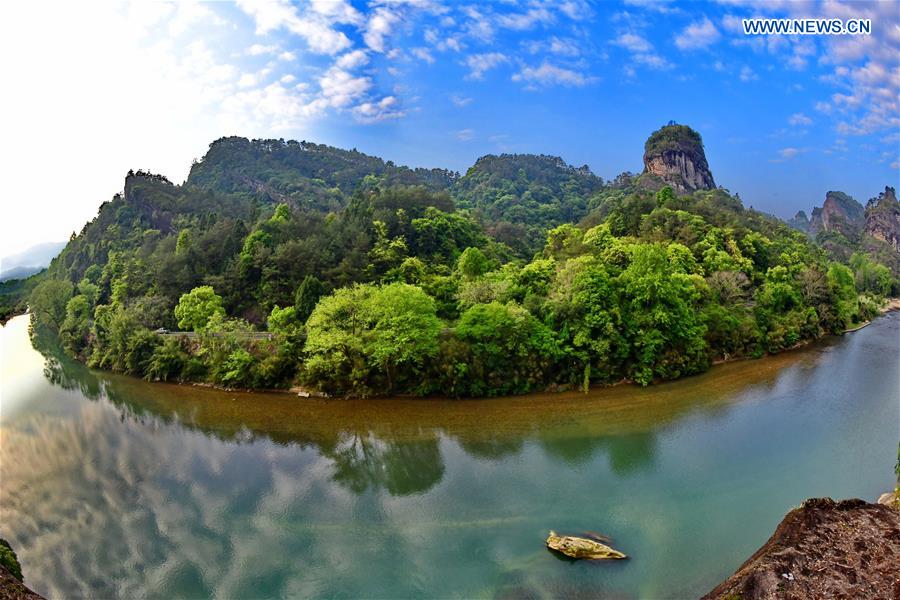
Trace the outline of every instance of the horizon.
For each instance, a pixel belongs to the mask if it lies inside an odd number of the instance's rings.
[[[49,17],[33,7],[17,5],[3,27],[3,50],[24,56],[13,66],[12,79],[21,90],[2,117],[10,138],[2,153],[11,173],[8,209],[0,234],[0,257],[77,233],[120,188],[127,170],[148,169],[180,184],[213,140],[229,136],[305,140],[358,151],[412,167],[446,168],[462,173],[481,156],[500,153],[554,155],[609,180],[626,171],[641,173],[644,140],[671,119],[699,131],[715,182],[741,198],[745,206],[786,219],[821,205],[828,191],[843,191],[863,205],[887,185],[897,187],[900,162],[900,18],[893,3],[616,2],[532,2],[474,7],[421,0],[394,4],[312,0],[296,3],[243,1],[217,4],[181,3],[78,8],[62,5]],[[749,16],[870,18],[871,36],[744,36],[739,21]],[[64,54],[41,42],[49,38]]]

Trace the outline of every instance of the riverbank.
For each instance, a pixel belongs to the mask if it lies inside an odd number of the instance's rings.
[[[279,393],[295,395],[304,398],[355,398],[358,396],[349,396],[333,395],[308,385],[302,385],[295,382],[289,383],[282,387],[254,387],[228,386],[213,382],[186,379],[170,381],[179,385],[186,385],[228,392],[257,393]],[[673,380],[653,380],[653,385],[694,376],[706,372],[712,367],[735,362],[765,358],[795,351],[808,347],[832,336],[827,335],[822,337],[803,341],[783,350],[756,356],[751,355],[729,356],[711,361],[710,366],[704,371],[681,376]],[[592,383],[587,391],[573,384],[553,384],[541,390],[536,390],[518,395],[587,392],[593,390],[601,390],[636,383],[633,379],[625,378],[607,383]],[[891,312],[900,310],[900,298],[889,298],[881,308],[878,316],[855,327],[846,330],[840,334],[855,332],[869,325],[878,317]],[[409,393],[393,394],[373,394],[369,396],[374,398],[392,396],[418,398],[448,398],[439,394],[428,394],[421,396]],[[257,333],[261,336],[266,335],[263,331]],[[153,379],[154,384],[162,381]],[[478,398],[473,396],[461,396],[471,398]]]
[[[889,298],[884,306],[883,305],[880,309],[879,317],[887,313],[900,310],[900,298]],[[873,322],[873,318],[853,327],[845,330],[844,333],[851,333],[863,329]]]
[[[812,498],[787,514],[770,539],[729,578],[705,596],[704,600],[740,598],[746,600],[780,597],[802,599],[825,598],[887,598],[900,596],[900,574],[896,571],[900,560],[900,511],[881,504],[875,504],[856,499],[837,502],[829,498]]]

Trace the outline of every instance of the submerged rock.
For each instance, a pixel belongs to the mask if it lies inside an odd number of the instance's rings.
[[[546,541],[547,547],[555,551],[576,559],[626,559],[626,555],[603,544],[597,541],[585,538],[570,536],[561,536],[551,530]]]
[[[900,598],[900,511],[881,504],[873,504],[857,499],[836,502],[829,498],[814,498],[788,513],[769,540],[729,578],[705,596],[703,600],[740,598],[744,600],[776,598],[810,599],[817,598]]]

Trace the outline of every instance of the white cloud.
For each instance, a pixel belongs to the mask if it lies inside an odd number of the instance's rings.
[[[625,48],[634,53],[645,53],[650,51],[654,48],[645,38],[637,34],[628,32],[630,33],[624,33],[618,36],[613,43],[618,46]]]
[[[339,57],[335,63],[335,66],[342,69],[353,69],[366,64],[369,62],[369,58],[366,52],[358,49],[347,53]]]
[[[645,54],[636,54],[633,56],[636,61],[651,68],[659,70],[670,69],[673,65],[666,59],[654,53],[649,53]]]
[[[431,53],[427,48],[421,47],[411,48],[410,52],[412,55],[429,64],[433,64],[435,60]]]
[[[357,25],[363,23],[363,15],[345,0],[310,0],[310,4],[313,11],[326,17],[331,21],[337,23],[345,23]]]
[[[716,27],[708,17],[704,17],[702,21],[695,22],[687,26],[675,39],[675,43],[677,47],[683,50],[689,50],[705,48],[719,40],[721,35]]]
[[[497,52],[489,52],[491,53],[474,54],[466,57],[465,64],[470,70],[468,78],[473,79],[483,79],[484,73],[501,65],[508,62],[508,57],[501,53]]]
[[[370,15],[363,38],[368,47],[375,51],[380,53],[385,51],[385,38],[391,34],[395,25],[399,22],[400,18],[396,13],[384,7],[379,7]]]
[[[464,107],[472,103],[473,99],[470,97],[466,97],[459,94],[453,94],[450,98],[453,104],[458,107]]]
[[[538,67],[531,67],[523,66],[519,73],[513,75],[512,80],[538,84],[545,86],[556,84],[567,86],[574,86],[579,87],[585,85],[591,79],[576,71],[556,66],[545,61]]]
[[[267,54],[271,54],[277,51],[278,47],[274,45],[266,45],[255,43],[247,49],[246,53],[251,56],[258,56]]]
[[[301,16],[294,7],[285,0],[237,0],[237,5],[246,13],[254,17],[256,25],[256,33],[260,35],[282,28],[303,38],[313,52],[323,54],[334,54],[347,48],[353,44],[344,33],[334,29],[327,17],[314,11],[310,11]]]
[[[552,13],[543,6],[535,6],[523,13],[506,14],[497,16],[497,23],[502,27],[515,30],[526,30],[531,29],[539,24],[548,24],[554,21],[554,17]]]
[[[376,102],[364,102],[354,107],[352,111],[357,120],[364,123],[375,123],[387,120],[403,117],[406,113],[399,108],[399,100],[393,96],[387,96]]]
[[[457,140],[464,141],[469,141],[473,139],[475,134],[474,130],[470,128],[466,128],[455,132],[455,136]]]
[[[357,77],[338,67],[331,67],[319,80],[322,94],[330,106],[338,108],[346,106],[366,93],[373,86],[370,77]]]
[[[758,79],[758,75],[748,66],[744,65],[740,70],[739,79],[743,82],[749,82]]]
[[[799,125],[803,126],[812,124],[812,119],[802,113],[793,113],[788,120],[789,125]]]

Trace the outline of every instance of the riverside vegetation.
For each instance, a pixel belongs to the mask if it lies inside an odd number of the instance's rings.
[[[359,153],[305,142],[224,138],[213,143],[182,186],[143,171],[129,172],[123,189],[77,234],[43,274],[0,286],[8,312],[27,299],[36,327],[56,334],[67,353],[95,367],[131,373],[152,380],[190,380],[241,388],[308,386],[330,393],[359,396],[402,393],[486,396],[632,380],[640,384],[702,372],[717,360],[777,352],[872,318],[885,297],[899,292],[898,275],[862,247],[837,257],[776,218],[743,206],[739,197],[713,185],[698,133],[672,124],[656,132],[647,142],[643,175],[624,174],[609,182],[554,157],[526,155],[485,156],[463,175],[444,170],[411,169]],[[191,336],[159,334],[157,328],[190,330]]]

